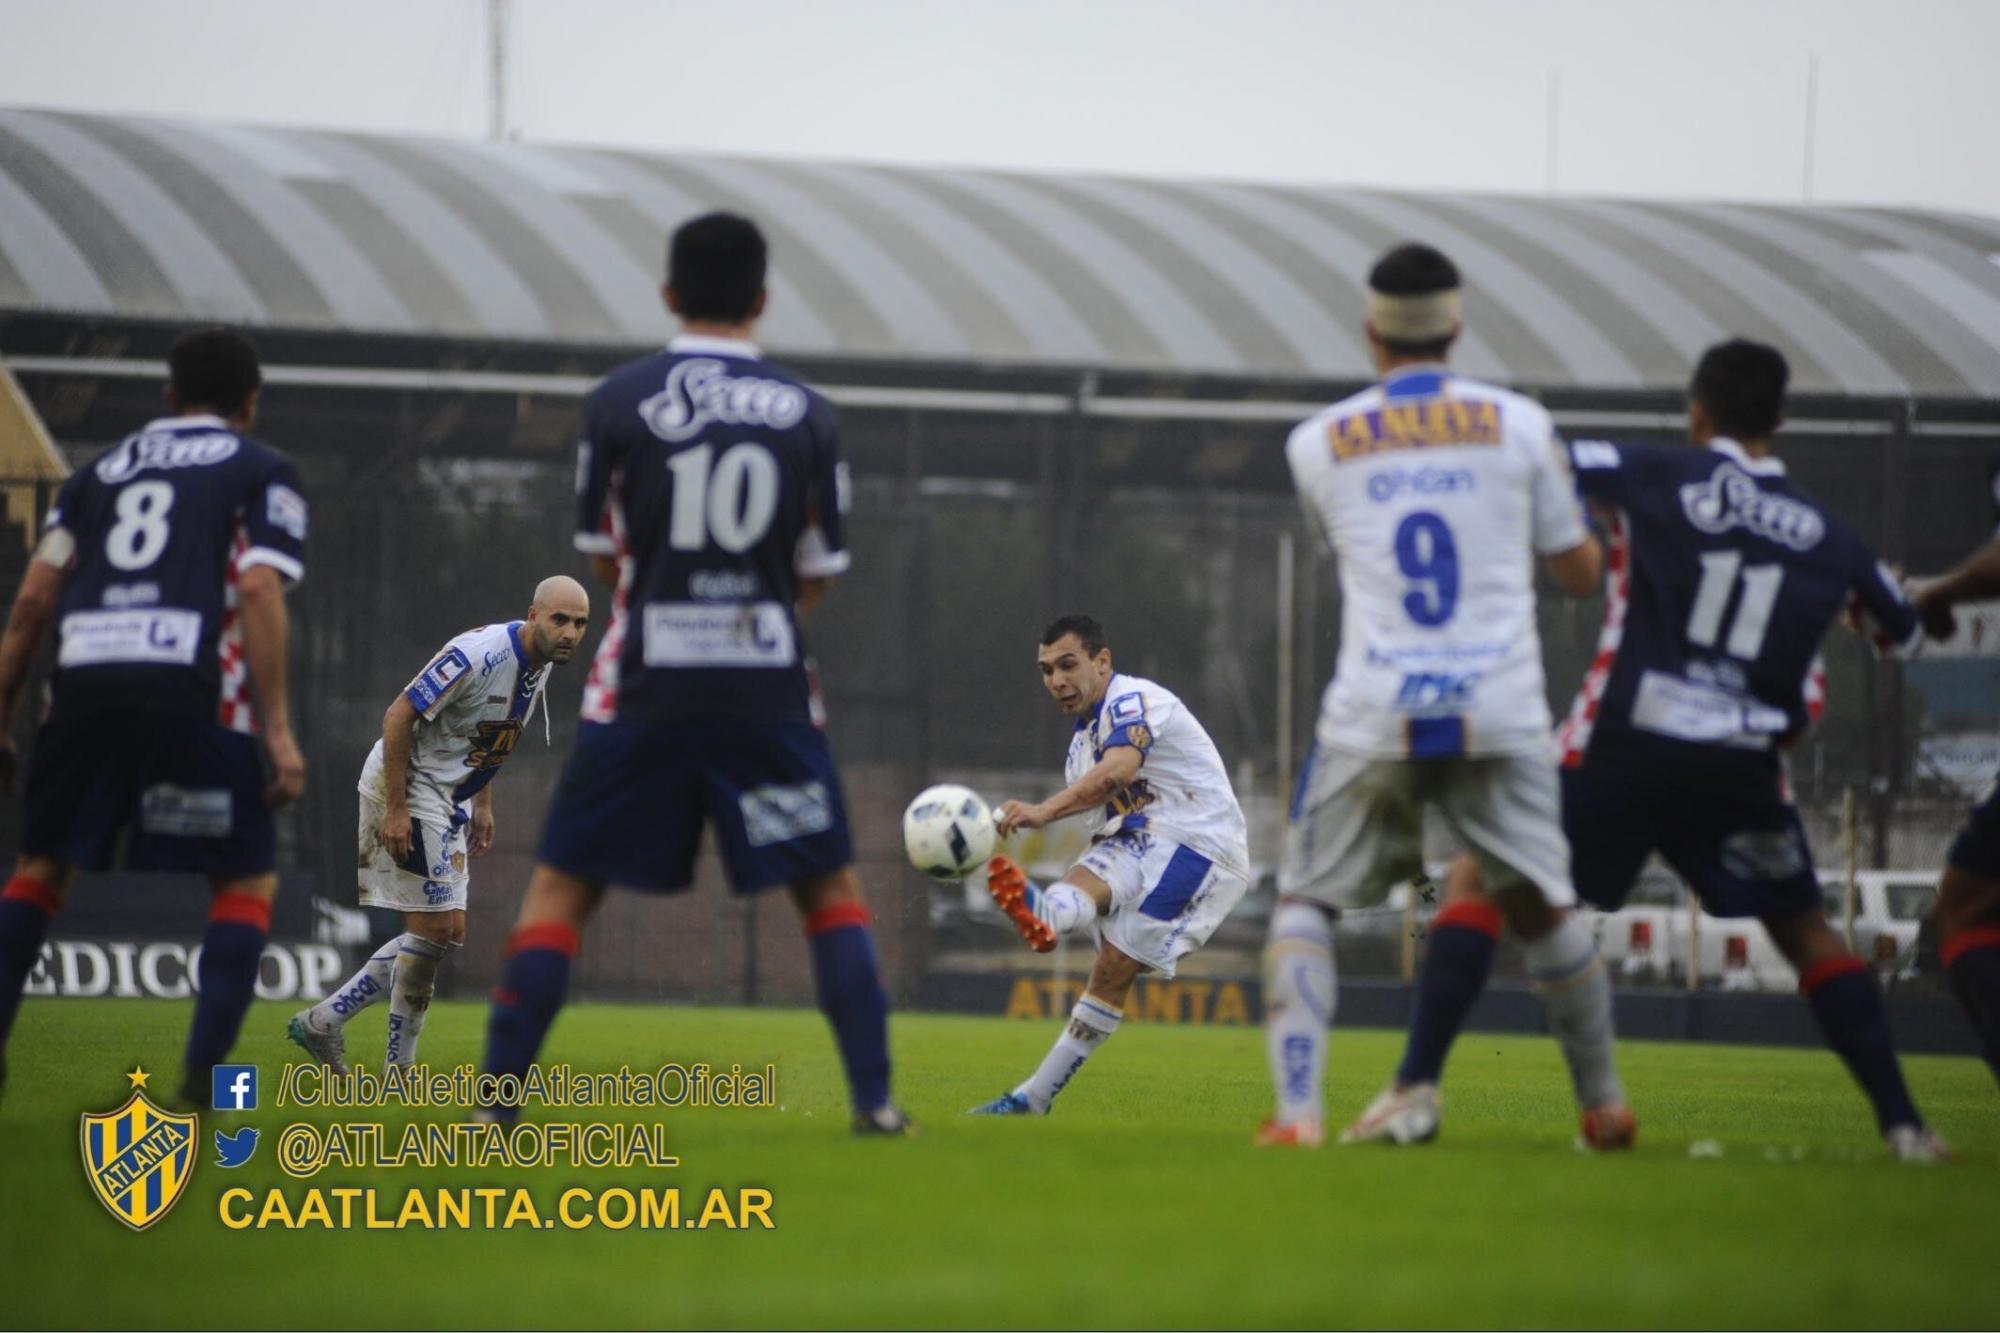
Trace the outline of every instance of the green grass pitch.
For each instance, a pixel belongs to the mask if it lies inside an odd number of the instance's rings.
[[[1430,1148],[1256,1152],[1247,1141],[1268,1100],[1260,1036],[1254,1029],[1129,1026],[1077,1078],[1048,1120],[972,1120],[959,1113],[1021,1078],[1054,1035],[1053,1024],[914,1014],[895,1019],[898,1094],[924,1125],[912,1142],[849,1138],[838,1066],[821,1019],[811,1012],[577,1005],[559,1019],[547,1055],[599,1070],[661,1063],[778,1064],[780,1109],[657,1112],[683,1165],[672,1171],[327,1171],[319,1185],[523,1185],[549,1201],[566,1185],[764,1186],[774,1194],[774,1231],[229,1231],[216,1215],[225,1188],[287,1186],[272,1156],[278,1129],[305,1114],[270,1106],[278,1069],[296,1053],[281,1036],[289,1006],[256,1006],[235,1056],[263,1069],[263,1108],[229,1120],[265,1131],[256,1160],[234,1172],[216,1167],[204,1114],[198,1169],[178,1207],[147,1233],[128,1232],[88,1192],[78,1157],[77,1114],[122,1102],[126,1070],[141,1062],[171,1091],[188,1009],[174,1003],[29,1000],[16,1029],[0,1130],[0,1236],[7,1324],[34,1327],[976,1326],[981,1327],[1590,1326],[1991,1327],[2000,1322],[2000,1284],[1991,1280],[1993,1205],[2000,1179],[2000,1097],[1986,1068],[1971,1059],[1907,1059],[1918,1099],[1962,1155],[1949,1167],[1909,1168],[1885,1159],[1846,1072],[1824,1051],[1625,1043],[1622,1064],[1643,1128],[1636,1153],[1602,1160],[1576,1154],[1566,1080],[1546,1039],[1470,1035],[1453,1054],[1444,1136]],[[1359,1109],[1389,1071],[1400,1043],[1392,1032],[1335,1032],[1328,1097],[1336,1118]],[[439,1004],[423,1041],[434,1066],[478,1058],[483,1006]],[[376,1050],[383,1021],[373,1013],[354,1025],[355,1052]],[[1719,1140],[1722,1158],[1690,1158],[1691,1141]],[[640,1117],[629,1112],[571,1112],[576,1120]]]

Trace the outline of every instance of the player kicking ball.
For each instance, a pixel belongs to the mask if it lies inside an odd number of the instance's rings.
[[[1180,699],[1154,682],[1115,672],[1103,627],[1086,615],[1058,618],[1042,635],[1038,661],[1043,683],[1064,714],[1077,719],[1064,770],[1069,786],[1043,803],[1004,802],[995,813],[1001,835],[1084,814],[1092,824],[1091,846],[1061,880],[1045,888],[1032,884],[1012,858],[996,856],[989,865],[989,891],[1032,949],[1051,951],[1059,934],[1088,931],[1099,948],[1086,988],[1061,1035],[1034,1073],[1012,1091],[969,1112],[980,1115],[1041,1115],[1081,1067],[1117,1030],[1131,986],[1143,970],[1171,979],[1179,959],[1203,945],[1249,885],[1246,825],[1220,756],[1209,735]]]
[[[288,1022],[288,1036],[320,1062],[345,1073],[344,1026],[361,1012],[386,998],[390,1006],[385,1062],[413,1064],[440,963],[464,941],[469,875],[467,861],[484,855],[493,845],[492,783],[544,696],[551,665],[569,662],[589,625],[589,597],[578,581],[558,574],[539,584],[525,620],[483,626],[453,637],[395,699],[384,715],[383,732],[364,764],[359,783],[359,880],[361,905],[402,911],[406,930],[375,953],[350,980]]]

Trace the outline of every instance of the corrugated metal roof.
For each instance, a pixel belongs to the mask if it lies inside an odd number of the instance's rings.
[[[774,243],[771,304],[762,335],[775,350],[824,356],[1115,367],[1258,376],[1360,378],[1370,373],[1360,329],[1365,271],[1380,251],[1404,239],[1427,239],[1453,255],[1467,276],[1467,333],[1456,359],[1469,372],[1515,382],[1595,388],[1679,387],[1702,345],[1735,332],[1783,346],[1802,391],[2000,397],[2000,221],[1902,210],[1675,204],[1447,195],[858,166],[250,128],[151,119],[0,110],[0,308],[393,333],[602,342],[655,342],[670,329],[656,294],[667,230],[696,211],[727,206],[756,215]]]

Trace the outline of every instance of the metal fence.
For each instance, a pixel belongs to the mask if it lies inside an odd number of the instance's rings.
[[[1285,480],[1281,448],[1289,421],[1350,386],[1221,382],[827,364],[807,368],[834,392],[857,477],[851,531],[855,565],[810,627],[888,972],[901,999],[920,997],[937,970],[1028,967],[1009,933],[962,895],[930,886],[902,862],[898,816],[909,796],[933,780],[970,780],[993,798],[1044,795],[1058,786],[1066,727],[1042,693],[1033,664],[1038,629],[1055,613],[1087,609],[1107,623],[1120,667],[1157,678],[1184,697],[1216,738],[1251,812],[1254,861],[1273,864],[1288,771],[1302,751],[1337,647],[1337,583],[1329,559],[1310,547]],[[265,339],[273,367],[259,432],[300,461],[314,505],[309,577],[294,595],[296,708],[311,767],[307,798],[283,820],[283,863],[330,899],[353,902],[355,780],[387,704],[442,640],[470,625],[521,615],[535,582],[551,572],[585,573],[568,544],[575,398],[619,353]],[[1906,668],[1876,661],[1851,634],[1828,642],[1829,706],[1824,725],[1793,754],[1794,783],[1823,862],[1839,860],[1843,795],[1856,791],[1861,864],[1934,870],[1967,800],[1967,777],[2000,762],[2000,682],[1991,659]],[[1926,573],[1956,559],[1993,529],[1987,466],[2000,451],[2000,406],[1847,400],[1798,403],[1780,450],[1800,479],[1891,559]],[[575,980],[581,992],[604,997],[806,1001],[806,950],[784,898],[733,900],[706,856],[695,892],[666,900],[617,894],[587,937]],[[158,336],[144,328],[59,336],[44,327],[8,360],[55,436],[78,462],[153,415]],[[585,667],[579,661],[552,685],[553,746],[526,737],[495,788],[499,843],[474,869],[470,938],[455,971],[460,994],[487,985],[532,862],[536,829],[572,737]],[[1673,438],[1678,408],[1672,396],[1567,393],[1546,395],[1572,437]],[[1560,713],[1592,652],[1602,607],[1549,594],[1540,613],[1553,707]],[[1243,977],[1254,972],[1261,906],[1255,895],[1193,975]],[[1393,972],[1402,956],[1400,914],[1382,942],[1344,963]],[[1030,856],[1059,865],[1062,845],[1034,845]]]

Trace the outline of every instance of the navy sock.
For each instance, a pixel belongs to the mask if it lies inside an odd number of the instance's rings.
[[[185,1058],[189,1093],[206,1099],[212,1067],[223,1061],[235,1041],[253,996],[262,952],[266,941],[272,905],[269,900],[239,891],[215,894],[199,962],[199,990]]]
[[[868,1114],[889,1101],[890,1061],[887,1038],[888,999],[882,987],[866,906],[856,901],[821,908],[806,918],[820,1006],[833,1028],[847,1076],[854,1110]]]
[[[572,959],[580,943],[576,930],[563,923],[545,923],[518,928],[508,941],[508,956],[500,983],[493,992],[488,1028],[484,1071],[496,1075],[526,1075],[565,999]],[[516,1108],[501,1107],[501,1114],[509,1118]]]
[[[1433,921],[1404,1055],[1395,1076],[1400,1085],[1439,1082],[1446,1056],[1490,974],[1501,924],[1499,910],[1482,903],[1460,902],[1448,904]]]
[[[0,1053],[4,1053],[7,1038],[20,1003],[26,979],[34,967],[60,899],[53,889],[36,879],[16,875],[0,894]]]
[[[1908,1091],[1893,1045],[1883,997],[1865,962],[1857,956],[1845,955],[1826,960],[1807,969],[1799,984],[1829,1045],[1845,1063],[1873,1105],[1880,1130],[1885,1131],[1898,1124],[1923,1124]]]
[[[1996,1076],[2000,1078],[2000,925],[1986,924],[1957,931],[1941,943],[1941,954],[1954,994],[1978,1035],[1983,1056]]]

